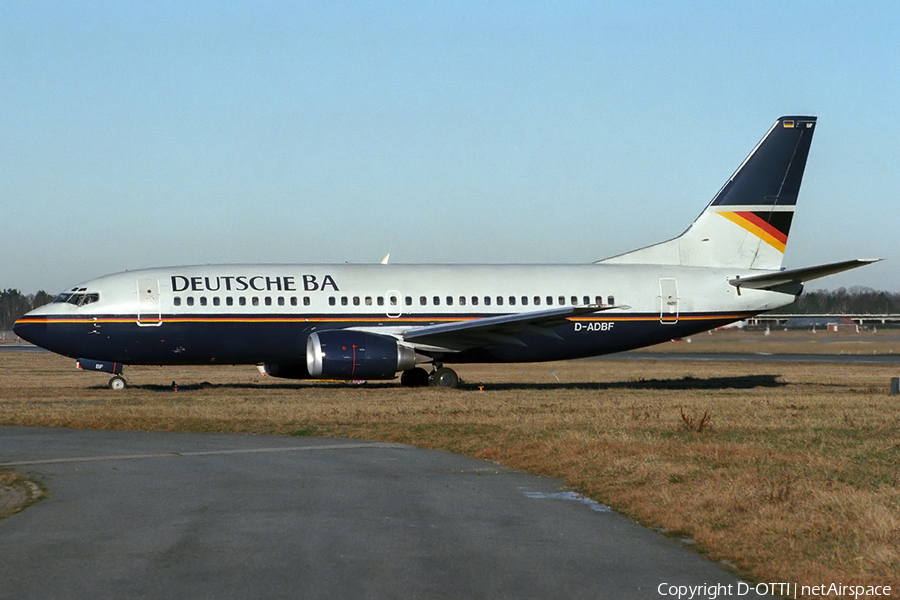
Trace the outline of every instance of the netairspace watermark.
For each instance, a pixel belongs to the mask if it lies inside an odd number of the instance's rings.
[[[743,582],[730,584],[676,585],[664,582],[657,587],[657,591],[660,596],[670,597],[679,600],[714,600],[718,598],[741,597],[754,592],[759,595],[770,595],[796,599],[814,596],[832,596],[857,600],[878,597],[889,597],[892,592],[891,586],[864,585],[846,585],[839,583],[826,583],[815,585],[804,585],[786,582],[750,584]]]

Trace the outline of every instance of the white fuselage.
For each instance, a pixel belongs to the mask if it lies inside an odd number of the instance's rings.
[[[97,278],[73,288],[70,302],[55,302],[30,312],[21,324],[23,332],[29,323],[42,325],[39,344],[61,354],[131,363],[258,363],[300,360],[307,334],[332,328],[352,328],[395,336],[413,327],[567,306],[618,307],[573,317],[554,328],[559,339],[503,350],[503,343],[474,357],[465,352],[441,353],[441,361],[498,360],[552,360],[602,354],[656,343],[731,322],[793,302],[794,295],[751,289],[740,291],[727,281],[742,273],[734,270],[664,265],[343,265],[212,265],[138,270]]]

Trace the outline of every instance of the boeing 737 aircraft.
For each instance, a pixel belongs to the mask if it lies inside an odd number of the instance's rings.
[[[708,330],[793,303],[807,281],[871,263],[878,259],[861,259],[783,271],[782,261],[817,118],[790,115],[779,118],[688,229],[674,239],[584,265],[243,265],[193,266],[139,270],[99,277],[63,292],[52,303],[29,312],[15,323],[14,333],[38,346],[77,359],[80,368],[111,373],[110,388],[123,389],[122,365],[231,364],[257,365],[267,375],[300,379],[392,380],[399,372],[402,385],[456,387],[458,375],[445,365],[455,363],[549,361],[594,356],[642,347]]]

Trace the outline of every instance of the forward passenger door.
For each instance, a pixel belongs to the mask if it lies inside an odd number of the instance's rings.
[[[161,302],[159,290],[159,280],[156,278],[139,278],[137,282],[138,312],[137,317],[137,325],[142,326],[158,326],[162,324],[161,315]]]

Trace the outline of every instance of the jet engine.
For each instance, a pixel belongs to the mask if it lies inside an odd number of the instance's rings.
[[[312,378],[359,379],[393,379],[398,371],[405,371],[415,367],[417,357],[414,349],[403,345],[391,337],[354,330],[328,330],[311,333],[307,341],[307,370]]]

